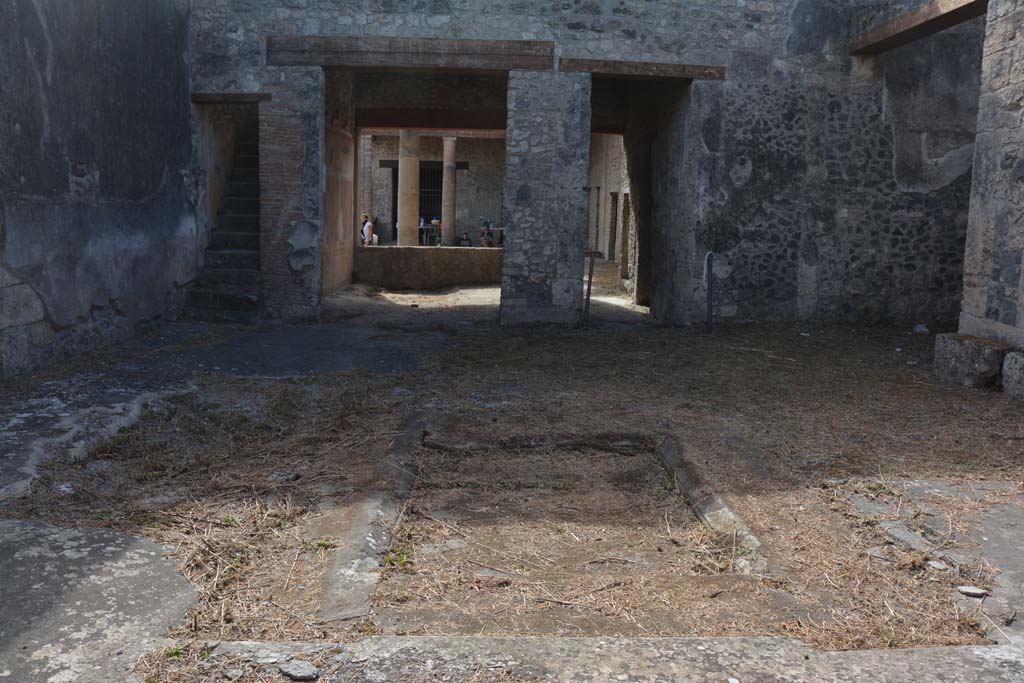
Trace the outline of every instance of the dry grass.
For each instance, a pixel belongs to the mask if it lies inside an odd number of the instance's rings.
[[[744,633],[765,627],[761,618],[747,619],[748,627],[739,626],[733,599],[741,595],[757,604],[770,604],[772,591],[760,587],[756,578],[728,575],[741,553],[733,537],[714,534],[696,520],[651,451],[622,452],[590,447],[573,449],[542,447],[523,450],[451,451],[425,449],[416,492],[388,555],[390,571],[377,592],[378,617],[387,632],[588,635],[670,635],[717,632]],[[692,609],[703,600],[708,609]]]
[[[903,550],[848,503],[852,487],[822,487],[829,480],[892,482],[911,478],[1024,482],[1024,416],[1018,404],[998,394],[939,386],[928,370],[932,340],[884,328],[760,326],[725,328],[708,337],[667,329],[578,332],[469,329],[425,358],[423,370],[403,378],[405,391],[390,401],[399,379],[353,375],[305,381],[255,382],[215,379],[114,439],[82,463],[52,462],[30,496],[2,512],[68,524],[110,526],[176,545],[183,570],[202,590],[202,603],[179,632],[180,638],[337,639],[378,632],[523,634],[722,635],[782,634],[800,637],[817,647],[840,649],[983,643],[984,617],[960,609],[950,589],[963,579],[989,586],[992,571],[980,565],[942,574],[927,568],[925,556]],[[380,485],[377,468],[399,418],[409,410],[425,410],[457,436],[495,442],[549,434],[674,433],[701,475],[730,501],[765,545],[772,576],[743,578],[727,573],[734,556],[730,541],[707,534],[666,487],[655,464],[618,460],[614,451],[589,455],[587,468],[551,450],[469,457],[426,451],[418,491],[384,560],[391,568],[377,595],[377,618],[341,629],[313,622],[319,572],[332,540],[303,533],[303,521],[324,499]],[[1004,498],[934,503],[962,534],[965,517]],[[271,478],[299,470],[297,482]],[[895,507],[905,497],[881,493]],[[75,486],[71,496],[59,492],[63,482]],[[200,651],[185,658],[198,667]],[[615,479],[634,469],[637,479]]]
[[[334,542],[329,538],[309,537],[302,521],[326,499],[347,495],[354,487],[370,488],[378,484],[379,461],[394,431],[375,417],[380,408],[367,397],[365,384],[357,381],[331,388],[287,382],[256,382],[210,378],[195,391],[148,410],[139,423],[96,447],[83,462],[50,461],[33,487],[32,494],[6,507],[4,514],[41,519],[66,526],[103,526],[139,535],[173,546],[182,573],[199,591],[200,601],[174,635],[184,638],[303,640],[346,637],[345,629],[317,623],[313,616],[318,606],[321,571]]]

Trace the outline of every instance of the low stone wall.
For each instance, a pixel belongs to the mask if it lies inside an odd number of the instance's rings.
[[[394,290],[410,289],[435,290],[457,285],[500,285],[504,250],[497,248],[467,247],[356,247],[354,281]]]

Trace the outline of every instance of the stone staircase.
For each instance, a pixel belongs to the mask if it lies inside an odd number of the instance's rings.
[[[240,130],[233,169],[205,254],[205,262],[189,295],[188,315],[195,319],[214,321],[252,322],[258,313],[262,280],[259,268],[259,212],[258,143],[257,128],[254,122]]]

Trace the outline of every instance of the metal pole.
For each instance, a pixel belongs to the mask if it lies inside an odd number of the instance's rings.
[[[713,272],[714,254],[709,252],[706,257],[706,262],[705,267],[706,271],[707,305],[706,331],[710,333],[713,329]]]
[[[595,266],[596,252],[595,250],[591,250],[588,280],[586,296],[583,327],[585,328],[589,327],[589,316],[593,279]]]

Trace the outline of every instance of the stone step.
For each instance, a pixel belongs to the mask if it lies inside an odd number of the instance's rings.
[[[236,232],[259,232],[259,215],[254,213],[228,212],[223,210],[219,213],[216,223],[215,232],[219,231]]]
[[[189,302],[192,307],[198,309],[211,309],[229,311],[256,311],[259,306],[259,288],[251,286],[242,286],[222,285],[215,287],[201,287],[197,285],[189,293]]]
[[[218,268],[226,268],[259,269],[259,251],[255,249],[250,250],[234,249],[208,249],[205,253],[205,262],[207,267]]]
[[[259,250],[259,235],[258,231],[250,231],[246,232],[227,230],[215,230],[211,233],[208,248],[215,250]]]
[[[244,167],[242,168],[235,168],[232,173],[231,181],[248,182],[258,182],[259,174],[258,168],[254,167]]]
[[[258,214],[259,210],[259,199],[256,197],[242,197],[228,196],[223,198],[221,210],[225,213]]]
[[[248,154],[236,153],[234,168],[258,168],[259,157],[258,154]]]
[[[238,181],[232,180],[229,184],[228,196],[241,197],[259,197],[259,183],[255,181]]]
[[[257,287],[261,284],[262,280],[260,271],[254,268],[222,268],[206,266],[200,270],[196,285],[203,289],[209,289],[224,285],[239,285]]]

